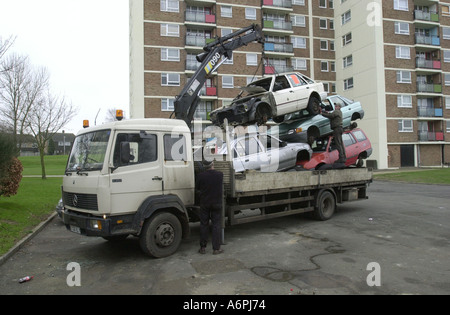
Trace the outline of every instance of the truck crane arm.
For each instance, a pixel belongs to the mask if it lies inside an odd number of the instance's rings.
[[[218,38],[214,41],[203,47],[204,53],[199,54],[196,58],[201,64],[197,70],[184,87],[181,92],[176,98],[174,104],[174,109],[175,118],[184,120],[190,128],[196,108],[200,100],[199,93],[206,81],[209,74],[216,70],[223,62],[222,57],[230,59],[234,50],[247,45],[255,40],[260,43],[264,43],[264,36],[259,25],[254,24],[222,37]]]

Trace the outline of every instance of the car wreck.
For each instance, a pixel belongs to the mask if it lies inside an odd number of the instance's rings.
[[[299,73],[291,72],[277,75],[272,75],[253,82],[242,88],[242,92],[237,96],[231,104],[215,110],[210,113],[210,118],[213,123],[218,126],[223,126],[225,122],[229,125],[248,125],[256,123],[260,125],[265,124],[270,118],[278,123],[282,122],[286,114],[297,112],[301,110],[306,110],[312,115],[318,115],[321,102],[326,99],[327,94],[324,90],[323,84],[317,82]],[[242,96],[245,91],[247,96]]]

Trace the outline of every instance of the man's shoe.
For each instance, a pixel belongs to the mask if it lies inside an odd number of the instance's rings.
[[[225,252],[221,249],[217,250],[215,250],[213,251],[213,255],[217,255],[222,253]]]
[[[206,248],[205,247],[201,247],[198,252],[201,254],[205,254],[206,252]]]

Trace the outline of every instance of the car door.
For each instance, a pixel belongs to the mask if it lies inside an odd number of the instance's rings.
[[[295,73],[291,73],[293,74],[288,74],[287,77],[289,80],[292,86],[293,92],[292,91],[293,96],[296,100],[296,107],[295,111],[300,111],[298,110],[306,109],[308,105],[310,93],[310,85],[301,77],[297,74]]]
[[[296,96],[294,90],[287,79],[285,75],[281,75],[276,77],[275,78],[272,89],[272,94],[274,98],[276,105],[276,116],[278,116],[297,111],[297,101]]]
[[[239,172],[246,170],[258,170],[262,167],[260,166],[270,163],[270,157],[261,145],[256,136],[249,136],[238,139],[234,144],[234,153],[233,164],[235,171]]]

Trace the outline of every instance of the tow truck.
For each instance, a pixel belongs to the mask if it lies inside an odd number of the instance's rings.
[[[108,241],[123,240],[130,235],[138,237],[142,251],[151,257],[160,258],[174,254],[190,233],[191,222],[198,221],[198,207],[195,201],[195,175],[202,164],[194,159],[192,147],[192,119],[198,103],[198,94],[208,75],[218,67],[223,56],[230,57],[233,50],[255,41],[263,43],[264,38],[260,28],[256,24],[216,40],[204,47],[204,53],[198,57],[202,64],[175,100],[175,119],[137,119],[123,120],[82,129],[77,135],[69,156],[62,187],[63,208],[61,212],[63,221],[69,231],[87,236],[102,237]],[[235,172],[231,158],[215,162],[215,168],[224,173],[223,214],[222,227],[291,215],[310,212],[319,220],[327,220],[331,218],[338,204],[354,200],[367,199],[367,188],[372,180],[372,170],[367,168],[319,171],[296,171],[264,173],[257,171]],[[226,138],[232,134],[226,131]]]

